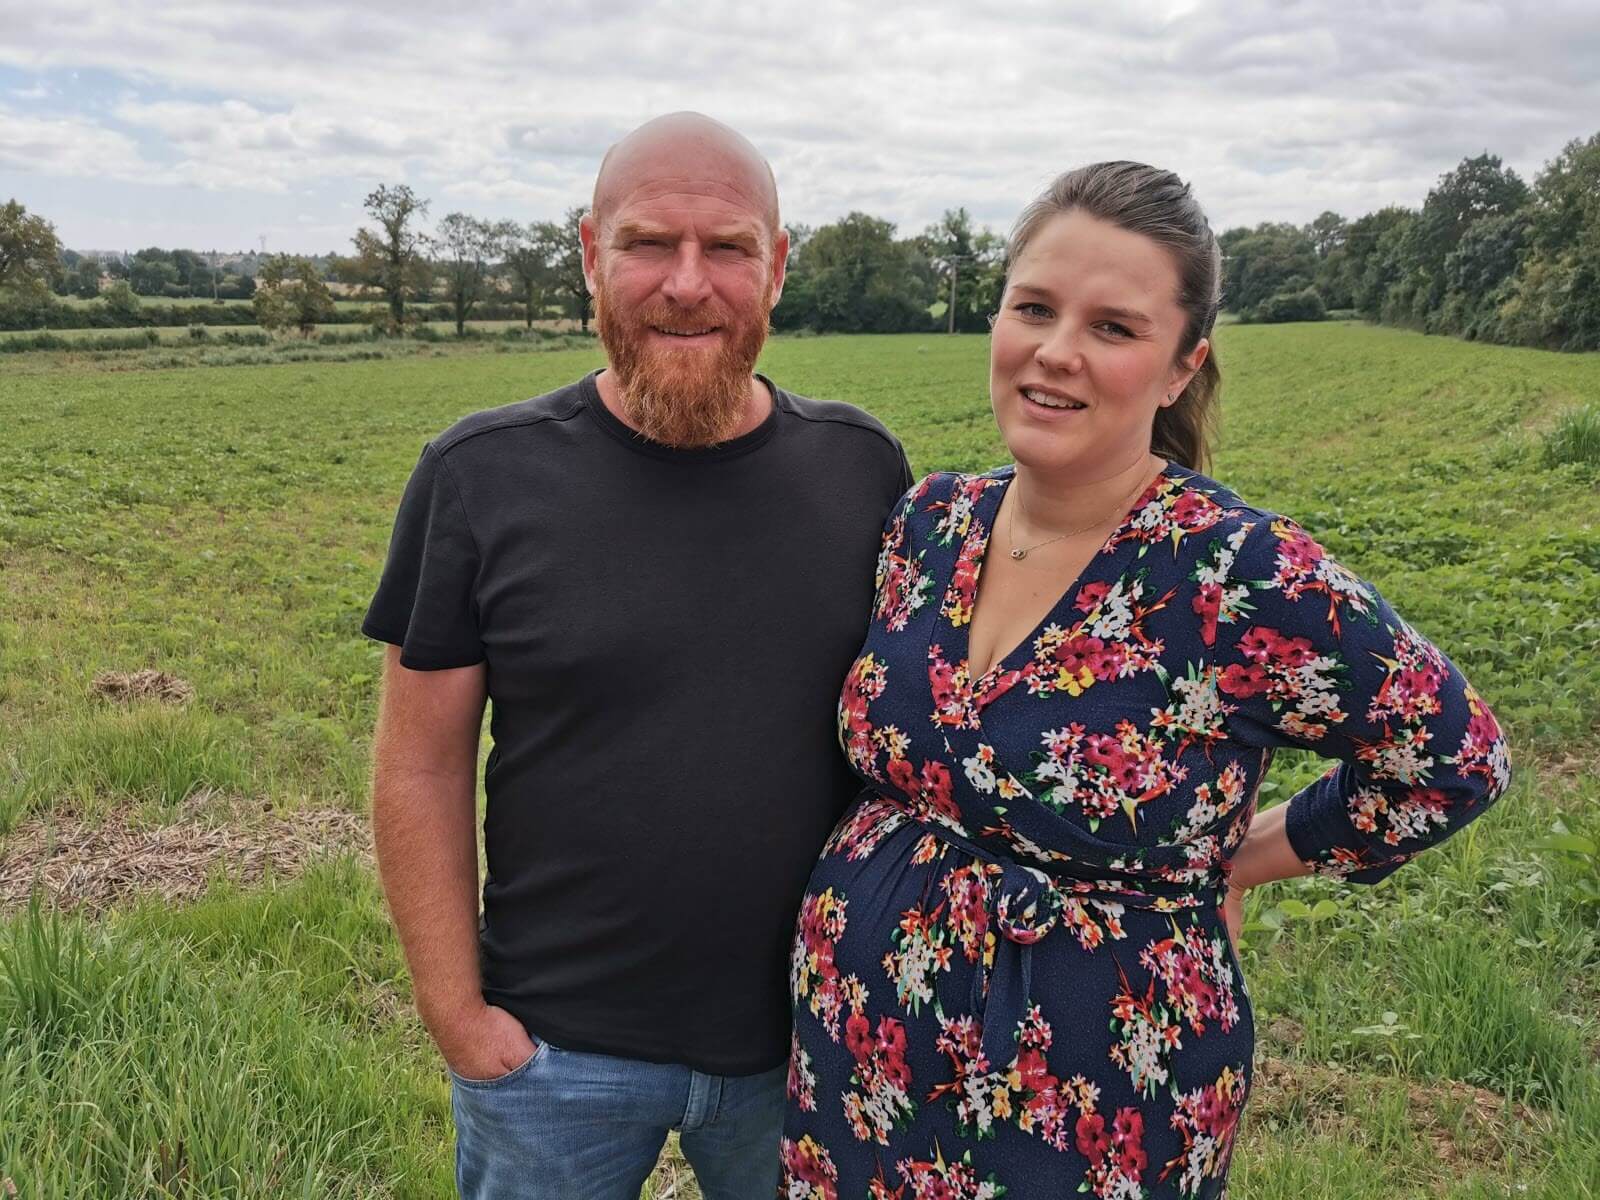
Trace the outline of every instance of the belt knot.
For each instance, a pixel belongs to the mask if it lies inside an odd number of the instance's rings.
[[[1040,870],[1010,861],[999,862],[1000,876],[993,906],[996,927],[1003,936],[1019,945],[1032,945],[1050,933],[1058,922],[1063,906],[1062,897],[1048,876]]]

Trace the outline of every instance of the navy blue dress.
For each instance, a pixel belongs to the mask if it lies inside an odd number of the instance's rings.
[[[1326,775],[1290,800],[1286,832],[1298,856],[1317,871],[1373,883],[1482,812],[1509,783],[1508,748],[1490,711],[1449,661],[1291,521],[1247,505],[1219,483],[1175,465],[1164,470],[1037,629],[982,679],[968,676],[967,631],[990,531],[1013,470],[927,477],[898,505],[886,529],[870,630],[839,701],[840,741],[866,788],[831,836],[807,886],[791,962],[794,1020],[781,1194],[794,1200],[1016,1200],[1084,1194],[1117,1199],[1224,1196],[1230,1152],[1250,1083],[1254,1030],[1250,1001],[1220,910],[1232,854],[1243,839],[1274,747],[1305,747],[1337,760]]]

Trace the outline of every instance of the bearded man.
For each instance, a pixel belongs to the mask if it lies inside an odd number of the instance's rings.
[[[416,1004],[452,1075],[459,1190],[467,1197],[636,1198],[672,1128],[707,1200],[742,1200],[774,1194],[790,1035],[786,968],[797,906],[816,853],[854,791],[833,731],[836,696],[865,628],[882,523],[911,478],[901,447],[877,421],[850,406],[798,397],[753,372],[783,280],[787,248],[770,167],[741,135],[700,115],[679,113],[644,124],[605,155],[582,231],[585,267],[607,366],[547,395],[468,416],[425,446],[400,505],[388,558],[363,631],[389,644],[374,752],[373,817],[380,875],[413,978]],[[475,819],[476,768],[484,703],[492,701],[481,921]]]

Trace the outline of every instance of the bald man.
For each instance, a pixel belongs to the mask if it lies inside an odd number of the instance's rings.
[[[607,153],[580,233],[606,367],[547,395],[468,416],[426,445],[401,502],[387,561],[363,631],[389,645],[374,753],[373,819],[381,878],[412,975],[417,1006],[452,1075],[460,1194],[475,1198],[635,1199],[673,1128],[707,1200],[747,1200],[774,1194],[790,1037],[786,966],[797,907],[815,856],[854,791],[833,731],[838,692],[865,629],[883,520],[911,478],[902,448],[877,421],[850,406],[795,396],[753,370],[781,289],[787,248],[771,169],[744,137],[700,115],[679,113],[644,124]],[[479,919],[474,790],[482,714],[491,699],[493,747],[485,769],[487,871]]]

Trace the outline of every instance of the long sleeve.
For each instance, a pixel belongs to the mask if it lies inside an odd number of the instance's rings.
[[[1507,743],[1489,707],[1445,656],[1394,612],[1375,589],[1336,563],[1303,529],[1288,519],[1263,514],[1245,534],[1229,574],[1215,648],[1216,678],[1232,735],[1253,746],[1304,748],[1339,762],[1324,775],[1290,799],[1285,831],[1298,857],[1317,872],[1372,884],[1484,812],[1507,788],[1511,776]]]

